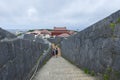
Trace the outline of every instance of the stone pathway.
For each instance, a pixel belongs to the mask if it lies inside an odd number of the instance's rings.
[[[60,57],[54,58],[56,57],[53,57],[40,69],[36,75],[33,80],[96,80],[96,78],[86,74],[81,70],[67,61],[63,58],[59,56]]]

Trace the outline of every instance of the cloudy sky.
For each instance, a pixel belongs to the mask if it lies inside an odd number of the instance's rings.
[[[52,28],[55,26],[61,27],[65,26],[69,29],[73,29],[77,30],[77,29],[81,30],[98,21],[109,15],[114,12],[120,9],[120,0],[0,0],[0,27],[4,28],[5,29],[24,29],[43,28]]]

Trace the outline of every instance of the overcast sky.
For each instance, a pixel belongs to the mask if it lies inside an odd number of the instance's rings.
[[[55,26],[62,27],[66,26],[69,29],[77,29],[81,30],[98,21],[109,15],[114,12],[120,9],[120,0],[0,0],[0,27],[4,28],[5,29],[22,29],[41,28],[52,28]]]

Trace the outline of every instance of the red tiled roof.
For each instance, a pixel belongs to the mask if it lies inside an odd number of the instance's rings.
[[[47,30],[45,30],[45,29],[41,31],[41,34],[51,34],[51,32]]]

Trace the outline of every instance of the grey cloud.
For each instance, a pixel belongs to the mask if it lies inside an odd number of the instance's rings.
[[[119,10],[120,6],[119,7],[120,0],[108,1],[110,0],[99,0],[101,1],[95,0],[58,0],[0,0],[0,26],[8,26],[6,27],[4,28],[10,28],[9,26],[17,26],[12,28],[42,28],[47,27],[45,28],[50,28],[54,26],[66,26],[71,27],[73,26],[77,28],[83,29],[105,17],[118,10]],[[18,27],[20,26],[28,26],[26,27]]]

